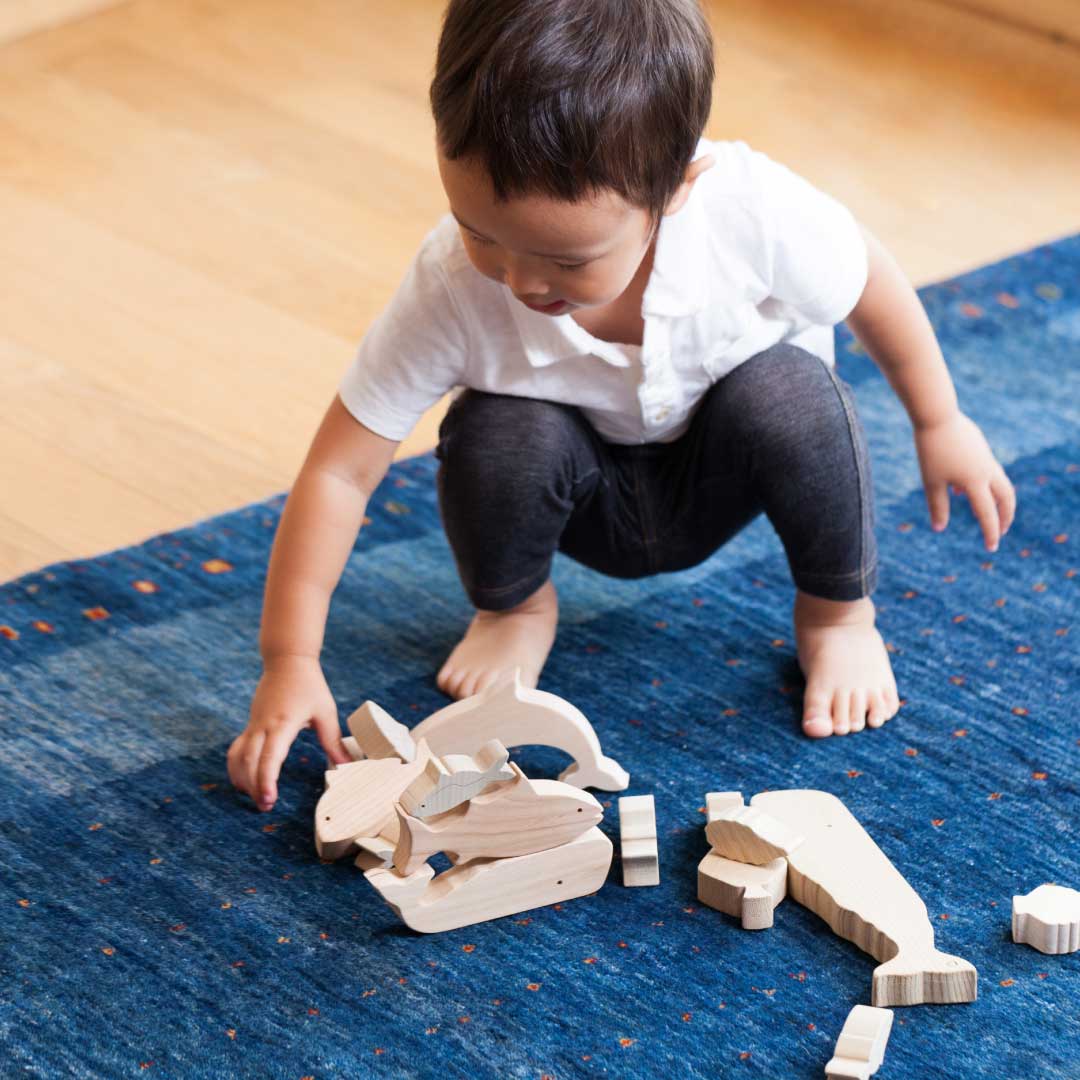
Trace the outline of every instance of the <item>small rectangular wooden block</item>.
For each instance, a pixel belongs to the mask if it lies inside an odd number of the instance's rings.
[[[619,799],[620,833],[624,886],[646,886],[659,884],[658,850],[657,846],[654,797],[650,795],[624,796]]]

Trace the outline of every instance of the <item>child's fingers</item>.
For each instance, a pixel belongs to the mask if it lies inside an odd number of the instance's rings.
[[[986,549],[992,552],[997,550],[1000,537],[1000,526],[997,507],[989,485],[969,488],[968,496],[975,516],[979,523],[983,533]]]
[[[235,740],[231,746],[227,755],[227,763],[230,780],[237,789],[254,796],[258,763],[264,739],[263,733],[248,730]]]
[[[270,810],[277,798],[277,781],[281,768],[296,734],[296,727],[290,726],[275,726],[270,730],[263,743],[258,765],[258,774],[252,796],[261,810]]]
[[[312,719],[317,737],[326,754],[329,761],[333,764],[346,764],[353,760],[344,745],[340,729],[336,707],[331,706],[326,709],[318,711]]]
[[[991,488],[998,510],[1002,534],[1006,533],[1014,521],[1017,500],[1014,486],[1003,470],[991,482]]]
[[[936,531],[941,531],[945,529],[949,521],[950,505],[948,487],[945,483],[929,485],[926,490],[926,494],[930,515],[932,528]]]

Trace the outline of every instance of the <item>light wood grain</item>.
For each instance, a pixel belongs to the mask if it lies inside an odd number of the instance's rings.
[[[880,961],[872,976],[872,1004],[877,1007],[974,1001],[978,983],[975,968],[966,960],[937,950],[925,903],[836,796],[812,789],[762,792],[751,799],[751,807],[760,808],[805,836],[804,842],[786,857],[789,865],[787,888],[791,897],[819,915],[833,931]]]
[[[623,885],[628,887],[655,886],[660,882],[655,804],[653,794],[620,797],[618,801],[620,836],[620,851],[623,873]]]
[[[119,1],[117,0],[0,0],[0,44],[34,33],[101,10]]]
[[[265,497],[288,487],[360,336],[391,295],[421,239],[446,209],[434,165],[426,97],[443,0],[310,1],[134,0],[10,42],[0,49],[0,382],[5,408],[0,430],[0,580],[60,558],[89,555]],[[839,197],[894,251],[914,281],[932,281],[1080,228],[1080,51],[994,18],[928,0],[774,0],[769,5],[711,3],[719,70],[709,136],[745,138]],[[93,0],[7,0],[0,12],[19,33],[89,7]],[[436,408],[399,451],[406,455],[431,447],[442,411]],[[1058,16],[1070,0],[1040,0],[1024,10]]]
[[[836,1045],[834,1055],[825,1068],[827,1080],[867,1080],[877,1072],[883,1062],[894,1016],[891,1010],[859,1004],[853,1007],[846,1020]]]
[[[1026,943],[1046,954],[1064,954],[1080,950],[1080,892],[1073,888],[1044,883],[1026,895],[1014,895],[1012,907],[1012,935],[1015,942]]]

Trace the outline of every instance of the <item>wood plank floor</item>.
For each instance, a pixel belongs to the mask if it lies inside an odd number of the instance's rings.
[[[434,166],[426,95],[443,0],[136,0],[0,46],[0,580],[44,564],[127,544],[287,488],[358,339],[391,294],[419,241],[446,208]],[[838,196],[891,247],[916,283],[935,280],[1080,228],[1080,48],[934,0],[772,0],[769,4],[712,4],[719,64],[711,137],[744,137]],[[436,410],[401,449],[410,454],[432,445]]]

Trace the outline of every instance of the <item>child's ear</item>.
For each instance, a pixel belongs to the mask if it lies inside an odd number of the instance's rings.
[[[684,205],[694,184],[699,176],[715,164],[715,158],[711,155],[705,155],[695,159],[688,165],[682,182],[667,205],[664,211],[665,216],[675,213]]]

